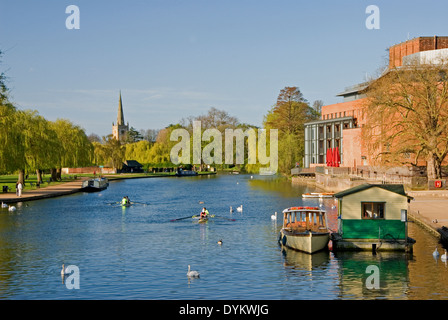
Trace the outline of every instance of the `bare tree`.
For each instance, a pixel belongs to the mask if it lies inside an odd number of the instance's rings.
[[[363,138],[367,145],[369,152],[378,163],[385,164],[409,164],[416,165],[419,160],[426,161],[428,179],[440,179],[442,175],[441,166],[447,155],[448,151],[448,83],[447,78],[448,66],[447,61],[437,61],[437,63],[427,63],[423,64],[414,61],[402,67],[391,69],[381,77],[371,82],[367,92],[366,114],[367,118],[367,123],[363,132]]]

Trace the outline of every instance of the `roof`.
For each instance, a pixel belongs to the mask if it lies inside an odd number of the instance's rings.
[[[341,198],[348,195],[366,190],[370,188],[375,187],[381,188],[391,192],[393,192],[406,197],[411,198],[405,193],[404,186],[400,184],[363,184],[358,186],[357,186],[340,192],[335,194],[334,197],[339,198]]]
[[[127,166],[130,167],[142,167],[143,165],[138,162],[139,161],[133,160],[127,160],[123,163]]]

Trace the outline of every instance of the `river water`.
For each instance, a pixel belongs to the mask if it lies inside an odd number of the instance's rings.
[[[413,255],[401,253],[354,253],[334,254],[327,251],[311,255],[281,248],[277,241],[281,222],[272,220],[271,215],[287,207],[301,205],[320,205],[316,199],[301,200],[301,193],[313,191],[305,186],[294,186],[289,182],[278,178],[244,175],[218,175],[198,177],[131,179],[111,182],[109,188],[99,193],[82,193],[51,199],[19,203],[15,212],[0,210],[0,299],[77,299],[238,300],[286,300],[311,299],[316,300],[357,299],[427,299],[440,300],[448,298],[448,266],[439,259],[435,260],[431,254],[439,241],[415,224],[409,222],[409,235],[417,240]],[[380,288],[369,289],[366,268],[371,265],[377,266],[380,272]],[[198,214],[204,205],[215,217],[205,224],[198,224],[195,219],[171,220]],[[76,279],[61,278],[60,270],[63,263],[77,267]],[[327,199],[322,203],[329,212],[330,223],[335,227],[336,211],[334,199]],[[124,209],[116,203],[126,194],[136,205]],[[188,265],[200,272],[200,279],[188,279],[186,275]],[[235,209],[242,204],[244,211],[230,213],[230,205]],[[222,239],[223,245],[216,243]]]

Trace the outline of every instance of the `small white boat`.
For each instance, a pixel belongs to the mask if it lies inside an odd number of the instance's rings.
[[[318,207],[293,207],[283,210],[283,225],[280,233],[279,240],[282,245],[297,250],[312,254],[327,248],[330,236],[330,232],[327,226],[326,216],[326,212]]]
[[[334,193],[304,193],[306,194],[302,194],[302,198],[332,198],[334,195]]]

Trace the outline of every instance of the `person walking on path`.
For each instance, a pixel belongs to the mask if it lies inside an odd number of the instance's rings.
[[[20,197],[21,197],[22,193],[22,191],[23,187],[21,182],[18,182],[17,187],[17,196]]]

